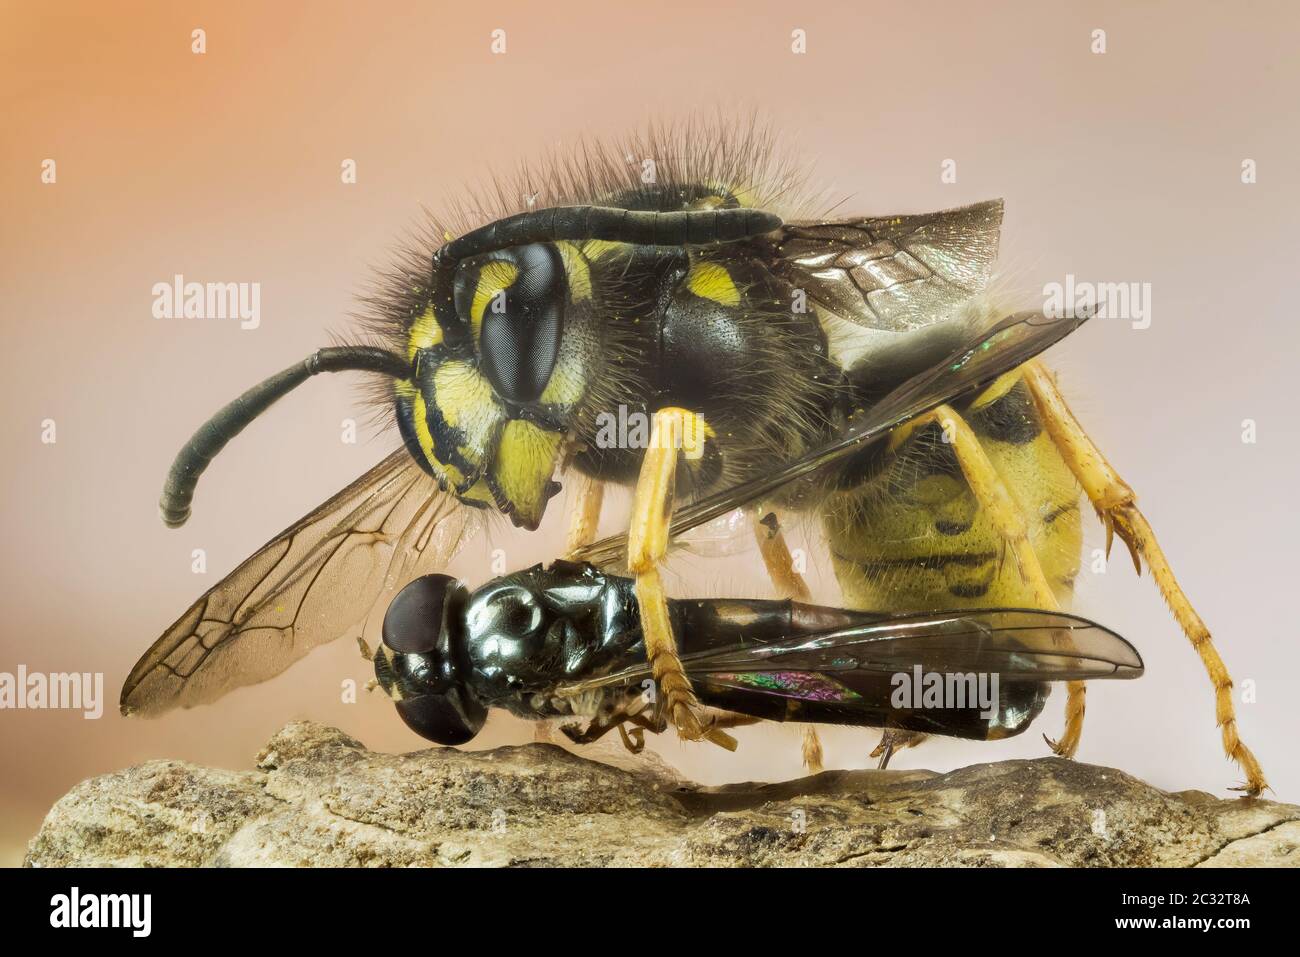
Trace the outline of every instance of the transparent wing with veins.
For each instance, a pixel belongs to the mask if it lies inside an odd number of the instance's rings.
[[[401,449],[257,551],[197,601],[154,644],[134,666],[121,692],[123,714],[157,715],[175,708],[210,703],[236,688],[263,682],[277,675],[317,647],[345,635],[359,636],[364,628],[381,619],[390,599],[412,578],[444,568],[479,521],[477,514],[438,489],[434,480],[417,467],[407,452]]]

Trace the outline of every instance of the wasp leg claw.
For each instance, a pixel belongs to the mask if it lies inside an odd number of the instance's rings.
[[[1232,697],[1233,681],[1213,642],[1211,633],[1180,587],[1150,525],[1136,506],[1136,495],[1111,466],[1080,425],[1057,388],[1053,377],[1038,361],[1027,363],[1023,374],[1045,426],[1062,457],[1083,488],[1107,532],[1108,546],[1116,533],[1125,543],[1140,574],[1141,560],[1145,560],[1155,582],[1175,618],[1202,661],[1214,689],[1216,708],[1216,724],[1220,727],[1224,752],[1244,771],[1247,779],[1241,790],[1254,797],[1268,786],[1259,762],[1240,737]]]

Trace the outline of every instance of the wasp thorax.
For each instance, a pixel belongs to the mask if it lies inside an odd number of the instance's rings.
[[[454,290],[456,315],[468,326],[478,347],[481,369],[494,391],[508,403],[531,403],[539,400],[552,374],[559,353],[567,291],[567,280],[562,258],[553,244],[536,243],[498,250],[459,265]]]

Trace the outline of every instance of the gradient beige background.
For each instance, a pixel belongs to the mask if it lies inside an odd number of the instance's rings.
[[[335,723],[379,749],[419,747],[380,698],[341,704],[339,681],[369,671],[345,643],[317,654],[277,681],[161,722],[124,721],[113,705],[132,661],[198,594],[279,529],[379,459],[395,440],[341,444],[340,420],[363,411],[348,381],[318,381],[286,402],[232,446],[206,478],[193,520],[181,532],[163,529],[155,505],[165,467],[190,430],[230,396],[344,331],[356,293],[424,203],[435,209],[482,175],[545,149],[703,108],[760,109],[816,162],[821,179],[853,197],[843,211],[898,213],[1006,196],[1003,263],[1032,306],[1043,283],[1065,278],[1152,283],[1153,327],[1095,321],[1052,356],[1078,412],[1132,484],[1238,680],[1256,681],[1259,703],[1240,705],[1242,727],[1283,799],[1300,800],[1297,759],[1296,532],[1295,332],[1297,11],[1290,3],[698,3],[649,3],[4,4],[0,20],[0,307],[4,320],[0,447],[3,451],[0,669],[105,671],[106,715],[96,722],[68,712],[0,712],[0,861],[15,863],[50,802],[82,778],[157,757],[244,767],[279,724],[298,715]],[[1082,575],[1078,607],[1136,640],[1149,666],[1141,682],[1093,687],[1081,759],[1121,766],[1166,788],[1220,791],[1240,778],[1221,756],[1206,677],[1154,592],[1118,560],[1106,576]],[[150,286],[179,272],[192,280],[261,282],[263,325],[152,319]],[[666,740],[659,747],[691,775],[707,781],[797,774],[797,734],[779,729],[745,732],[738,756]],[[1045,751],[1038,733],[1060,731],[1060,696],[1031,733],[992,747],[939,741],[898,764],[939,768]],[[836,730],[826,736],[830,766],[863,766],[875,735]],[[548,536],[503,541],[512,567],[552,555],[559,510],[551,510]],[[697,588],[752,591],[744,573],[693,564]],[[481,742],[527,741],[527,726],[497,717]],[[487,576],[480,548],[461,570],[477,581]],[[191,574],[190,551],[207,549],[210,574]],[[342,159],[358,161],[359,184],[339,183]],[[1107,29],[1109,53],[1091,55],[1089,33]],[[1258,185],[1238,181],[1245,157],[1259,162]],[[207,55],[190,54],[192,28],[207,29]],[[508,54],[489,54],[492,29],[507,30]],[[942,159],[958,161],[958,184],[939,183]],[[40,422],[57,420],[58,444],[40,444]],[[789,52],[794,27],[808,31],[807,55]],[[43,159],[58,160],[57,185],[39,182]],[[1258,420],[1258,444],[1240,442],[1242,419]]]

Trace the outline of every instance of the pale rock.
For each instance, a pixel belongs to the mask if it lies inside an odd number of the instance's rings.
[[[681,779],[657,757],[594,749],[595,761],[543,743],[476,752],[437,748],[399,755],[375,753],[336,729],[299,721],[283,727],[260,753],[256,772],[229,772],[172,761],[153,762],[83,782],[56,803],[27,850],[28,866],[557,866],[654,865],[725,866],[1300,866],[1300,807],[1255,799],[1221,800],[1200,792],[1166,793],[1119,771],[1053,758],[976,765],[941,775],[924,771],[834,771],[787,782],[702,788]]]

